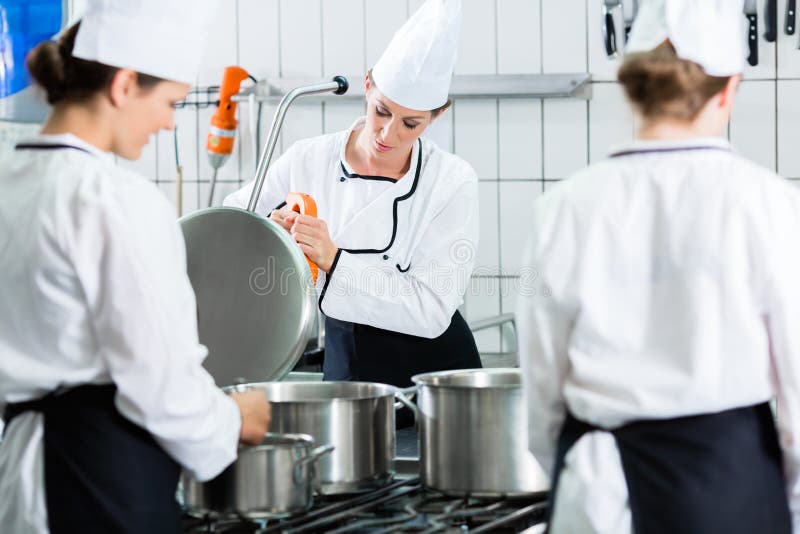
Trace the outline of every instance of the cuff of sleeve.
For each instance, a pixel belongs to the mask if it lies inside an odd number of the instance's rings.
[[[219,394],[222,398],[220,402],[219,411],[220,422],[225,421],[221,426],[218,437],[220,441],[217,454],[205,459],[192,469],[186,468],[196,480],[202,482],[212,479],[218,475],[236,459],[238,452],[239,438],[241,431],[241,414],[237,404],[227,395],[220,390]]]

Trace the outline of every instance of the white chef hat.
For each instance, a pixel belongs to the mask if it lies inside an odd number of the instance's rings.
[[[392,40],[372,70],[372,77],[377,87],[385,96],[401,106],[416,110],[432,110],[443,106],[447,101],[458,45],[461,22],[461,0],[427,0],[418,10],[395,34]]]
[[[707,74],[714,76],[729,76],[741,73],[744,68],[746,37],[745,32],[747,21],[743,14],[743,0],[642,0],[632,29],[626,52],[647,52],[660,45],[664,40],[669,39],[679,57],[699,64]]]
[[[195,83],[209,27],[219,5],[217,0],[88,0],[73,51],[75,57],[121,68],[127,68],[146,74],[170,80],[191,83]]]

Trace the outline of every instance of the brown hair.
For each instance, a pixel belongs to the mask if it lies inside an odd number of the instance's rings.
[[[710,76],[696,63],[678,57],[672,44],[667,40],[652,51],[628,55],[619,70],[617,77],[623,87],[630,102],[646,119],[670,118],[692,122],[712,97],[722,91],[728,82],[729,77]]]
[[[452,105],[452,101],[449,97],[445,104],[437,108],[430,110],[432,114],[432,119],[437,117],[440,114],[449,108]],[[373,86],[377,87],[377,86],[372,75],[372,69],[369,69],[367,74],[370,82]]]
[[[31,50],[26,59],[26,65],[34,81],[46,91],[48,103],[52,105],[62,102],[84,102],[100,91],[109,87],[119,68],[92,61],[77,58],[72,55],[76,37],[80,26],[80,21],[63,33],[58,42],[44,41]],[[137,73],[137,84],[144,89],[149,89],[164,80],[158,77]]]

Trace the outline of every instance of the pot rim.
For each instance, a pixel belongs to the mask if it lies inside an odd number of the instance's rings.
[[[297,403],[302,404],[322,404],[363,401],[370,401],[383,398],[394,397],[397,391],[402,389],[395,386],[376,382],[354,381],[327,381],[323,382],[315,381],[293,381],[289,382],[275,381],[266,381],[262,382],[250,382],[228,386],[222,388],[225,393],[242,392],[254,389],[258,389],[268,385],[279,385],[276,387],[299,387],[311,385],[316,387],[331,388],[336,386],[334,385],[344,384],[356,386],[374,386],[387,389],[385,393],[377,395],[354,397],[333,397],[322,399],[318,398],[312,399],[276,400],[267,398],[270,403],[281,404]]]
[[[513,374],[521,375],[520,368],[478,368],[476,369],[468,369],[439,371],[414,375],[411,379],[414,384],[418,387],[427,387],[437,389],[480,390],[507,390],[520,389],[523,387],[521,383],[513,384],[436,384],[431,382],[440,377],[450,377],[458,375],[468,375],[483,374],[490,375]]]

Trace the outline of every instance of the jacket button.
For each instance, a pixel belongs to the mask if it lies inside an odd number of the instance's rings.
[[[346,180],[346,178],[344,177],[340,177],[340,182],[345,182]]]
[[[383,260],[388,260],[389,258],[389,256],[387,255],[383,255]]]

